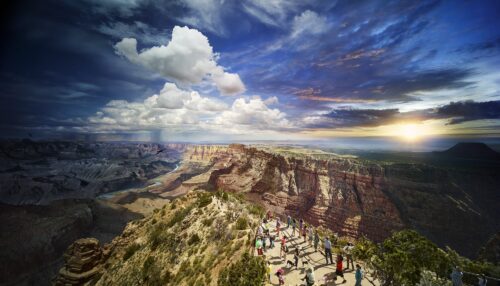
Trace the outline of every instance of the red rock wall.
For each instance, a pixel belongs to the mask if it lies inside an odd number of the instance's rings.
[[[301,217],[316,226],[324,226],[342,235],[354,237],[365,235],[374,240],[381,240],[388,236],[393,230],[400,229],[404,226],[399,213],[395,206],[382,190],[384,182],[383,169],[376,165],[364,165],[355,160],[347,159],[317,160],[308,158],[304,159],[296,159],[268,153],[252,148],[246,148],[241,145],[229,146],[226,155],[231,157],[231,163],[228,167],[212,173],[210,182],[215,188],[235,192],[246,192],[250,198],[282,214],[289,214],[295,217]]]

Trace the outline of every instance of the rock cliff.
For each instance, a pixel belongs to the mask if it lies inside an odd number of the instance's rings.
[[[498,228],[499,214],[494,205],[499,199],[494,187],[500,185],[500,181],[495,175],[495,169],[490,172],[475,172],[437,168],[422,164],[382,164],[334,155],[328,156],[311,156],[288,152],[274,152],[270,149],[263,150],[241,145],[230,145],[224,150],[217,150],[210,158],[213,166],[207,183],[214,189],[245,193],[249,199],[258,202],[280,213],[301,217],[314,224],[325,226],[342,235],[356,238],[365,235],[374,240],[379,241],[387,237],[392,231],[404,228],[414,228],[442,246],[448,245],[471,257],[476,255],[478,249]]]

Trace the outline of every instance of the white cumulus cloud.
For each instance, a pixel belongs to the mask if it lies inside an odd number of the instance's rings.
[[[273,109],[269,108],[263,100],[257,97],[247,100],[243,98],[239,98],[234,101],[230,109],[223,112],[214,119],[215,125],[224,126],[242,131],[247,130],[276,130],[285,129],[293,127],[291,123],[286,118],[286,114],[275,108]]]
[[[294,17],[292,25],[291,37],[296,38],[303,35],[318,35],[323,33],[327,31],[329,27],[328,21],[325,17],[318,15],[315,11],[306,10],[299,15]]]
[[[245,87],[238,74],[225,72],[223,67],[219,66],[216,61],[216,55],[206,36],[197,30],[186,27],[175,26],[172,32],[172,37],[170,41],[166,46],[162,45],[143,50],[140,52],[137,51],[137,40],[133,38],[125,38],[118,42],[115,46],[116,51],[132,62],[150,69],[180,84],[196,84],[201,82],[205,79],[211,79],[222,94],[237,94],[245,91]]]

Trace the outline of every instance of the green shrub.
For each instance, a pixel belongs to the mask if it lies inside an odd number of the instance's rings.
[[[247,219],[243,217],[239,217],[236,222],[236,224],[235,226],[237,230],[244,230],[248,228],[248,221]]]
[[[198,198],[197,203],[199,208],[203,208],[210,204],[212,201],[212,194],[208,193],[200,193],[199,197]]]
[[[474,273],[483,273],[496,277],[500,276],[500,267],[494,265],[489,263],[474,261],[462,257],[449,248],[445,251],[439,248],[429,240],[412,230],[405,230],[395,233],[380,244],[376,244],[366,239],[361,239],[357,242],[352,254],[358,259],[366,262],[368,268],[372,270],[375,277],[379,279],[383,285],[446,285],[453,266],[458,265],[463,271]],[[470,275],[465,275],[463,279],[465,283],[470,284],[477,282],[477,277]]]
[[[193,207],[191,206],[177,211],[176,211],[173,216],[167,224],[167,227],[171,227],[175,225],[185,219]]]
[[[188,245],[191,245],[199,243],[201,240],[199,236],[196,233],[192,235],[191,236],[188,241]]]
[[[202,223],[205,227],[210,227],[212,224],[214,220],[214,218],[207,218],[203,220]]]
[[[136,243],[134,243],[127,247],[123,258],[125,261],[129,259],[129,258],[135,254],[135,252],[139,250],[140,249],[140,245]]]
[[[255,205],[251,204],[247,207],[250,213],[258,217],[263,217],[265,213],[265,212],[264,208],[258,205]]]
[[[153,286],[157,286],[164,285],[169,282],[170,282],[171,276],[170,272],[167,270],[164,276],[161,274],[161,270],[153,257],[149,256],[144,262],[141,271],[141,277],[144,284]]]
[[[265,263],[262,257],[253,256],[246,252],[241,256],[241,259],[239,261],[230,265],[219,274],[218,285],[221,286],[232,286],[236,285],[243,286],[249,286],[262,285],[263,281],[265,281],[266,271]]]

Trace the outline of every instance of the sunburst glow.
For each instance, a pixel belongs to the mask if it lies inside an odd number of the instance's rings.
[[[393,135],[400,138],[405,141],[417,141],[421,139],[426,135],[428,134],[428,131],[423,125],[410,123],[409,124],[405,123],[406,124],[401,124],[395,125],[395,130]]]

